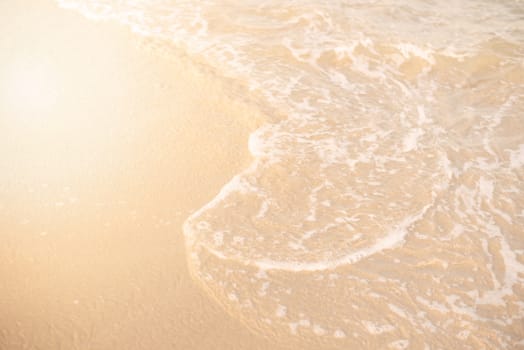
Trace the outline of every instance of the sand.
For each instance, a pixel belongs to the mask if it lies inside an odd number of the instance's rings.
[[[250,163],[246,137],[263,119],[253,117],[253,111],[227,94],[220,83],[213,81],[184,59],[149,49],[147,40],[116,24],[91,22],[73,12],[60,9],[51,1],[1,1],[0,49],[0,349],[280,349],[275,342],[253,334],[219,308],[189,277],[181,226],[186,217],[210,200],[233,175]]]

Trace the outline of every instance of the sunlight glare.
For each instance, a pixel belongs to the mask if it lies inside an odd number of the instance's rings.
[[[6,101],[12,111],[17,114],[22,113],[27,116],[37,117],[50,108],[57,102],[57,92],[56,75],[50,67],[44,64],[34,63],[29,63],[13,65],[8,72],[8,78],[5,83],[4,89],[7,101]]]

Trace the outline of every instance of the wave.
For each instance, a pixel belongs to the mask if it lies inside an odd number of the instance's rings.
[[[479,342],[490,348],[512,347],[524,330],[516,324],[524,317],[524,302],[520,286],[524,281],[524,243],[520,233],[524,228],[522,166],[524,98],[524,8],[519,1],[464,1],[445,5],[424,1],[308,1],[281,3],[274,1],[116,1],[59,0],[60,6],[77,9],[94,20],[111,19],[130,25],[139,34],[161,39],[214,68],[221,76],[238,82],[250,93],[264,97],[257,107],[270,113],[270,122],[251,134],[248,147],[254,159],[250,167],[231,179],[214,199],[187,219],[183,227],[192,274],[226,309],[256,330],[296,334],[319,341],[327,337],[366,348],[387,346],[399,348],[437,344],[442,347],[472,347]],[[409,341],[401,329],[413,329]]]

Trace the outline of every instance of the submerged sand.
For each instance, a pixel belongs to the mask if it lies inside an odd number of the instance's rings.
[[[259,122],[245,106],[229,98],[218,83],[203,75],[188,63],[145,48],[153,46],[116,24],[90,22],[77,14],[59,9],[52,1],[2,1],[0,32],[0,237],[0,349],[278,349],[277,344],[250,333],[237,321],[226,314],[195,285],[188,273],[181,226],[185,218],[212,198],[224,183],[248,163],[247,136]]]

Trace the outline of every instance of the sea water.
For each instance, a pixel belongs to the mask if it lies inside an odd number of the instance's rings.
[[[229,181],[216,197],[186,220],[184,230],[191,273],[207,292],[232,315],[260,333],[320,346],[367,349],[509,349],[524,348],[524,3],[517,0],[494,1],[470,0],[443,2],[424,0],[287,1],[217,0],[198,1],[152,0],[58,0],[61,6],[78,10],[92,19],[111,19],[130,25],[135,32],[162,41],[211,69],[206,72],[243,87],[242,97],[268,115],[267,123],[253,133],[246,144],[253,157],[252,164]]]

